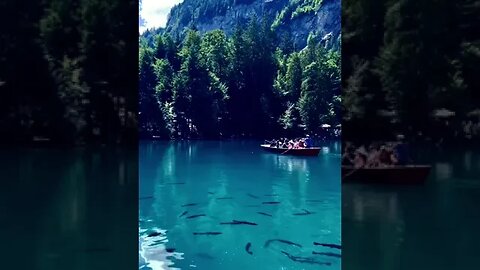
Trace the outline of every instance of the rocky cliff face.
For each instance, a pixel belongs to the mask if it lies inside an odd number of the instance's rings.
[[[291,36],[299,50],[305,46],[309,33],[313,33],[321,38],[325,37],[329,38],[329,47],[338,47],[341,25],[341,0],[335,0],[216,0],[185,0],[183,2],[172,9],[167,24],[166,30],[174,35],[182,36],[186,29],[195,27],[201,32],[205,32],[216,29],[221,29],[228,34],[232,33],[238,24],[243,25],[254,17],[266,19],[271,24],[273,29],[281,36],[287,33]]]

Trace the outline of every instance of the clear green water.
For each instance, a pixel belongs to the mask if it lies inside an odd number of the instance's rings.
[[[138,153],[136,149],[125,149],[101,147],[97,148],[57,149],[42,148],[32,149],[27,148],[6,150],[0,148],[0,239],[1,269],[66,270],[134,269],[138,266],[137,234]]]
[[[140,269],[201,269],[210,270],[239,269],[284,270],[319,269],[341,269],[341,258],[323,255],[313,255],[312,251],[342,254],[338,249],[312,245],[314,241],[323,243],[340,244],[341,239],[340,150],[340,143],[328,143],[319,157],[298,157],[282,156],[263,152],[257,142],[154,142],[142,141],[140,145],[140,198],[139,205],[140,216],[139,227]],[[234,220],[248,221],[259,225],[223,225],[219,223]],[[276,241],[264,246],[269,239],[282,239],[297,243],[301,248]],[[309,262],[292,261],[281,251],[303,258]],[[209,232],[221,232],[221,235],[193,235],[194,232]],[[162,231],[162,235],[147,237],[153,230]],[[246,243],[251,243],[251,255],[245,251]],[[293,215],[297,213],[305,213],[302,209],[315,213],[308,215]],[[269,201],[281,202],[276,205],[261,204]],[[201,214],[206,216],[189,219],[185,217]],[[174,248],[175,252],[167,252],[165,248]],[[191,203],[198,204],[190,207],[181,207]],[[263,212],[272,216],[261,215],[256,212]],[[189,212],[181,217],[183,211]]]
[[[354,184],[344,185],[342,189],[342,241],[344,249],[342,264],[345,269],[371,270],[375,269],[396,270],[415,270],[434,269],[438,270],[463,269],[480,269],[478,259],[480,248],[480,150],[466,147],[442,150],[436,149],[424,149],[419,152],[419,160],[430,161],[433,167],[430,177],[424,186],[370,186]]]

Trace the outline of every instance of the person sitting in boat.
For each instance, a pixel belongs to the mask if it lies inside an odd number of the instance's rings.
[[[288,148],[290,149],[294,148],[294,142],[291,138],[288,142]]]
[[[311,136],[307,135],[306,136],[305,140],[306,148],[310,148],[313,147],[313,140],[309,137]]]
[[[380,152],[379,145],[377,144],[372,144],[369,146],[369,150],[367,158],[367,162],[366,166],[369,167],[378,167],[380,164],[379,156]]]
[[[271,147],[276,147],[277,141],[274,139],[270,141],[266,141],[267,144]]]
[[[384,145],[382,145],[380,149],[378,159],[379,157],[379,166],[381,166],[383,167],[392,165],[391,155],[393,155],[386,149],[388,148]]]
[[[367,162],[367,153],[363,145],[360,148],[355,151],[355,156],[353,162],[354,168],[360,168],[365,167],[365,166]]]
[[[304,140],[303,138],[301,139],[300,140],[299,144],[300,148],[306,148],[305,138]]]
[[[342,156],[342,165],[349,166],[353,166],[354,164],[354,160],[355,156],[354,151],[354,147],[351,145],[347,145],[344,153]]]

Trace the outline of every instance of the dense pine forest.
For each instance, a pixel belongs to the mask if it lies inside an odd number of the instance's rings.
[[[328,124],[334,126],[340,124],[341,101],[340,96],[340,56],[338,51],[326,49],[321,37],[310,34],[305,48],[295,48],[292,40],[284,36],[278,37],[272,29],[271,24],[261,19],[254,18],[246,25],[238,25],[231,36],[220,29],[201,34],[195,28],[188,30],[184,39],[178,39],[167,32],[159,32],[152,36],[150,31],[140,37],[139,75],[140,79],[140,132],[143,137],[157,137],[165,139],[186,138],[216,138],[249,137],[263,138],[284,135],[293,136],[307,133],[316,134],[322,133],[321,124]]]
[[[138,32],[137,2],[112,0],[103,1],[95,0],[76,1],[70,0],[54,0],[50,1],[31,1],[26,5],[20,6],[14,1],[0,1],[0,138],[4,144],[25,143],[37,140],[48,140],[55,143],[70,144],[97,142],[120,142],[135,141],[138,100],[137,82],[138,66],[137,42]]]
[[[480,139],[480,98],[478,74],[480,63],[480,41],[478,33],[478,20],[479,2],[471,0],[459,1],[440,0],[436,1],[416,0],[382,1],[360,0],[343,0],[342,5],[343,18],[342,31],[342,76],[344,115],[343,135],[346,140],[363,137],[371,139],[387,138],[397,131],[412,137],[430,138],[434,140],[464,136],[464,129],[477,125],[474,131]]]

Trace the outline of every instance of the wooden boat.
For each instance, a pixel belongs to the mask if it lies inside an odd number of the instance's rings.
[[[301,156],[318,156],[319,153],[321,149],[318,147],[305,148],[293,149],[282,148],[272,147],[270,145],[264,144],[260,146],[265,150],[269,152],[274,153],[286,155]]]
[[[390,167],[368,168],[364,168],[356,169],[350,166],[342,166],[342,182],[345,183],[351,182],[366,183],[393,184],[420,184],[425,182],[429,175],[431,168],[429,165],[409,165],[405,166],[394,166]]]

